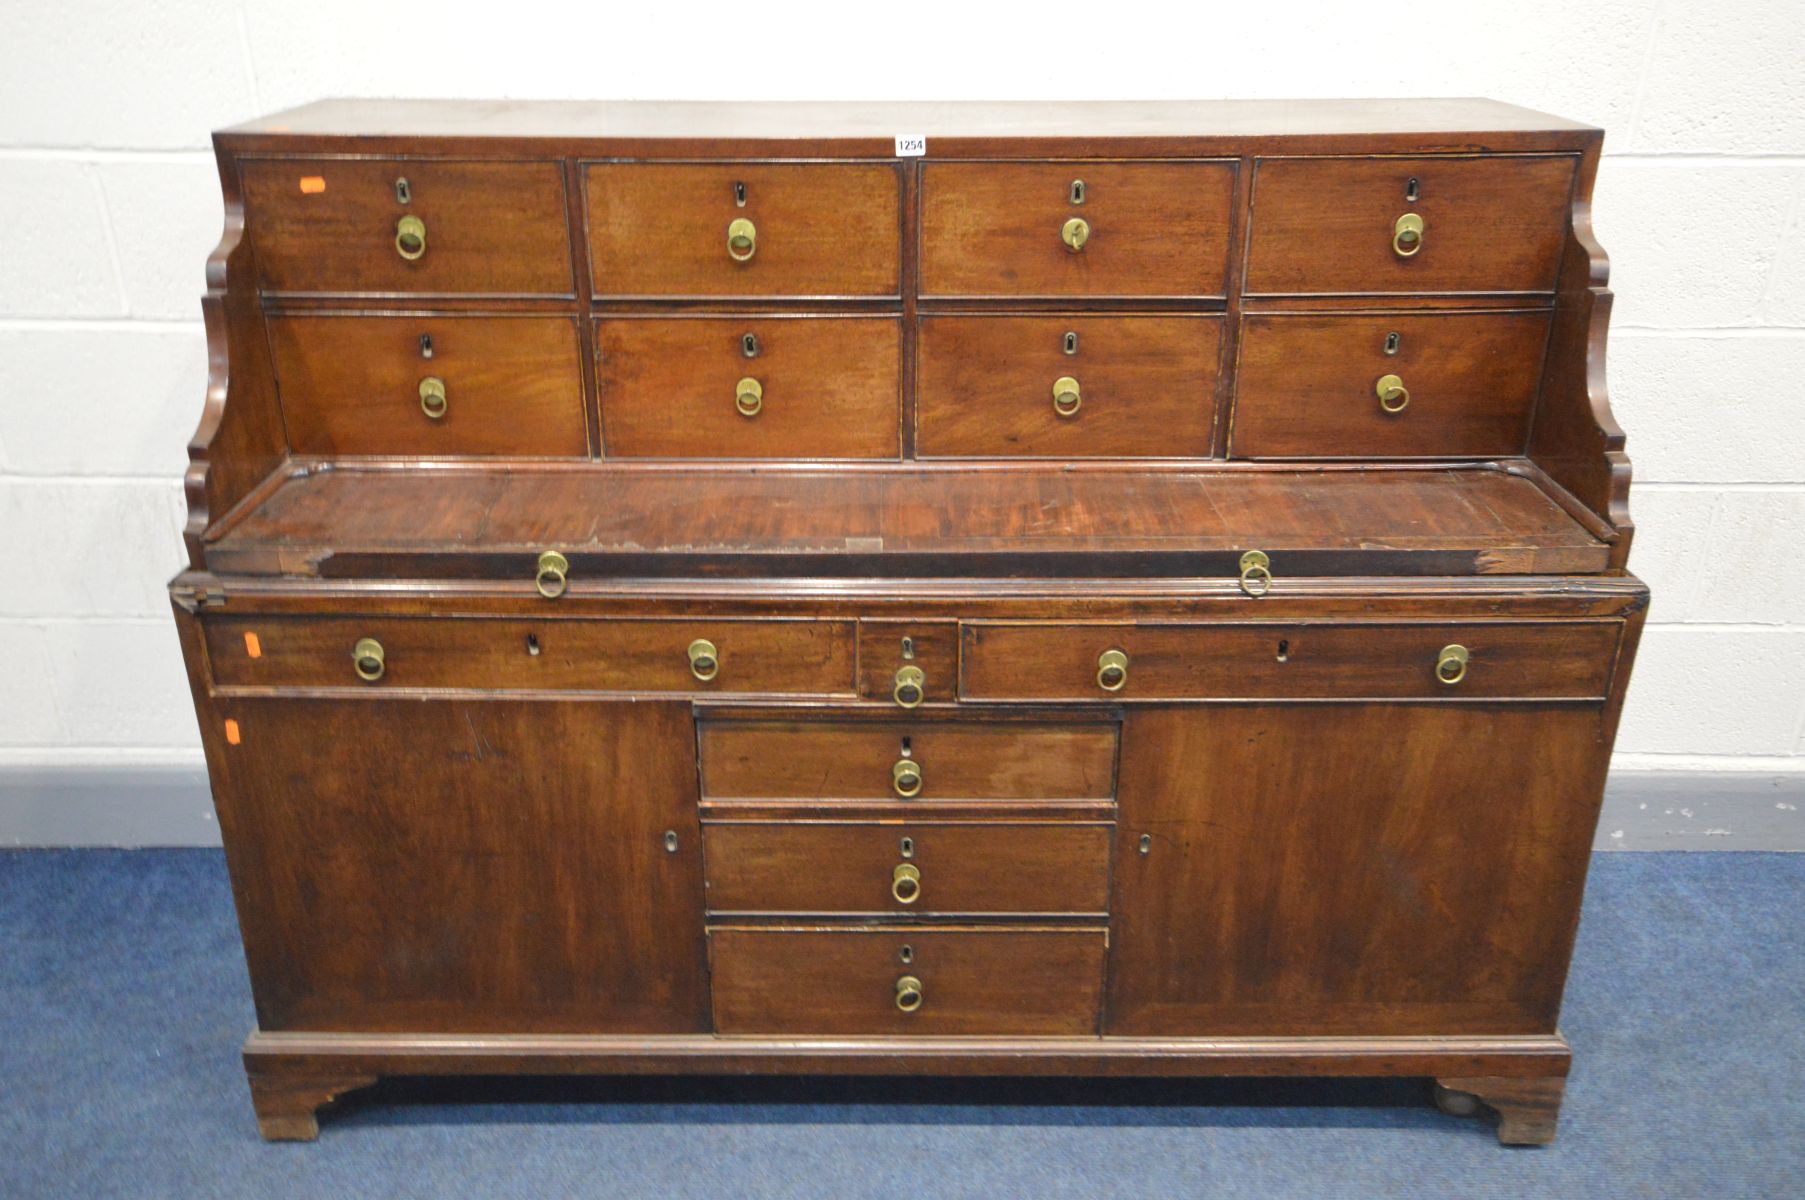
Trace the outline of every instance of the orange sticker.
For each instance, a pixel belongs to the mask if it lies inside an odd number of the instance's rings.
[[[224,723],[225,736],[229,745],[238,746],[241,741],[241,736],[238,722],[233,719],[226,719]]]
[[[247,654],[251,659],[261,658],[261,650],[260,639],[255,632],[247,631],[244,636]]]
[[[323,193],[326,189],[326,182],[322,176],[303,176],[299,180],[300,191],[304,194],[314,194]]]

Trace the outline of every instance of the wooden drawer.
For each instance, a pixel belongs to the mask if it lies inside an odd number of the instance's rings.
[[[1108,824],[883,822],[879,823],[729,822],[706,823],[704,837],[708,908],[718,914],[850,915],[1103,914],[1108,909],[1110,828]]]
[[[1436,292],[1545,292],[1553,290],[1567,231],[1575,164],[1574,157],[1520,155],[1469,157],[1261,159],[1254,175],[1250,244],[1245,291],[1255,294],[1340,294]],[[1399,217],[1415,213],[1424,225],[1417,252],[1404,257],[1392,245]],[[1412,180],[1416,182],[1417,200],[1406,199]]]
[[[891,164],[746,162],[715,164],[594,163],[585,168],[585,196],[594,291],[603,297],[888,297],[900,295],[900,183],[897,168]],[[740,219],[752,223],[751,251],[741,259],[730,253],[729,226]]]
[[[578,330],[572,318],[440,316],[270,316],[267,325],[291,448],[301,454],[427,456],[491,455],[583,457],[587,451]]]
[[[224,616],[207,618],[204,631],[214,679],[221,686],[284,687],[453,688],[655,692],[851,695],[855,633],[852,621],[771,620],[615,620],[484,618]],[[366,637],[381,643],[383,671],[373,682],[360,678],[352,653]],[[705,682],[692,673],[688,648],[699,638],[714,644],[719,673]]]
[[[605,448],[609,455],[698,458],[899,458],[901,328],[895,317],[761,316],[734,318],[605,319],[597,323],[598,378]]]
[[[1114,723],[843,722],[711,721],[700,725],[702,793],[707,799],[848,799],[971,800],[1107,799],[1113,796],[1117,731]],[[908,796],[898,789],[895,767],[906,758],[918,768],[922,784]]]
[[[1102,929],[776,928],[716,928],[709,931],[714,1023],[719,1034],[874,1035],[1094,1035],[1099,1027],[1106,934]],[[904,1012],[898,1001],[904,980],[916,980],[919,1006]]]
[[[921,173],[921,292],[926,297],[1216,297],[1224,295],[1235,166],[1226,162],[1075,161],[1047,163],[928,163]],[[1062,237],[1066,225],[1080,219],[1088,226],[1088,240],[1075,252]],[[1075,184],[1083,184],[1083,203],[1073,203]]]
[[[1522,454],[1540,381],[1550,319],[1546,311],[1469,314],[1254,315],[1243,318],[1230,453],[1244,457],[1501,456]],[[1382,402],[1377,384],[1390,374],[1399,377],[1405,392]]]
[[[921,320],[917,381],[917,444],[921,456],[1027,455],[1062,458],[1112,456],[1206,456],[1210,455],[1222,321],[1220,317],[935,316]],[[1062,379],[1076,381],[1076,408],[1055,405]]]
[[[1318,699],[1407,698],[1450,700],[1479,698],[1600,699],[1605,695],[1615,660],[1620,623],[1613,621],[1360,624],[1295,623],[1095,625],[968,623],[963,628],[961,693],[965,698],[993,700]],[[1100,655],[1113,650],[1127,655],[1126,681],[1115,691],[1099,683]],[[1439,667],[1445,647],[1462,646],[1468,658],[1464,674],[1457,674],[1458,663]],[[1453,685],[1438,679],[1438,668],[1458,678]]]
[[[554,162],[477,162],[411,159],[276,158],[243,160],[241,168],[247,223],[264,292],[302,294],[450,294],[496,296],[572,296],[573,280],[562,169]],[[398,222],[411,216],[425,224],[425,246],[416,259],[405,259],[397,248]],[[398,200],[397,181],[407,180],[408,202]]]
[[[902,708],[915,708],[921,703],[948,703],[956,698],[959,630],[957,621],[862,618],[859,623],[859,696],[890,703]],[[903,683],[913,684],[914,691],[898,691]],[[914,670],[906,679],[901,673],[907,667]]]

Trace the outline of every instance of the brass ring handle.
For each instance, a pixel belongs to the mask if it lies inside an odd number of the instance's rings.
[[[698,680],[706,682],[714,679],[719,673],[719,657],[715,645],[707,639],[696,639],[689,644],[686,651],[691,674]]]
[[[1074,377],[1064,376],[1055,381],[1053,385],[1053,406],[1057,415],[1063,418],[1069,418],[1076,415],[1081,406],[1082,400],[1079,382]]]
[[[897,902],[903,904],[912,904],[919,898],[921,891],[921,878],[919,869],[912,864],[905,863],[897,865],[893,872],[891,892]]]
[[[394,244],[399,255],[405,260],[414,261],[422,257],[426,248],[426,226],[422,219],[413,215],[402,216],[397,222]]]
[[[363,638],[356,642],[352,654],[354,669],[358,677],[367,682],[374,682],[382,678],[386,669],[384,648],[378,640],[373,638]]]
[[[1087,221],[1078,217],[1072,217],[1065,222],[1061,231],[1061,238],[1071,252],[1077,252],[1082,250],[1090,237],[1091,229]]]
[[[1413,212],[1400,215],[1395,222],[1392,243],[1393,250],[1400,257],[1410,257],[1418,253],[1422,247],[1425,233],[1425,222],[1419,214]]]
[[[1270,559],[1263,551],[1251,550],[1242,555],[1239,561],[1240,571],[1239,586],[1246,595],[1257,598],[1265,595],[1271,590],[1273,579],[1270,569]]]
[[[746,262],[753,258],[756,251],[757,232],[754,223],[749,219],[741,217],[730,222],[727,231],[727,249],[731,258],[738,262]]]
[[[919,706],[923,702],[925,691],[925,675],[921,668],[911,665],[905,665],[897,670],[894,678],[893,699],[899,706],[907,709]]]
[[[1444,685],[1452,686],[1460,683],[1467,674],[1470,656],[1468,649],[1461,644],[1450,644],[1439,651],[1435,671],[1437,679]]]
[[[569,564],[565,556],[555,551],[544,551],[538,557],[535,584],[539,594],[548,599],[556,599],[567,591]]]
[[[1375,389],[1381,409],[1388,414],[1400,413],[1408,406],[1410,399],[1409,391],[1404,385],[1401,377],[1395,374],[1387,374],[1378,379],[1375,385]]]
[[[1127,654],[1119,649],[1110,649],[1099,655],[1096,679],[1098,686],[1104,690],[1113,692],[1121,690],[1127,682],[1129,661]]]
[[[421,408],[427,417],[436,421],[444,418],[448,410],[448,399],[445,384],[441,378],[430,376],[421,380],[418,387]]]
[[[920,764],[913,760],[905,758],[897,761],[892,767],[893,788],[897,795],[905,799],[919,796],[924,786],[924,776]]]
[[[912,1013],[921,1007],[924,999],[923,988],[920,979],[914,976],[902,976],[895,983],[895,1003],[897,1008],[904,1013]]]
[[[762,409],[762,386],[759,381],[751,377],[744,377],[736,384],[735,406],[740,415],[749,418],[756,417]]]

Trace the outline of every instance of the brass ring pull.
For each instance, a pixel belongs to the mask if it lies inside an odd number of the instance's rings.
[[[1435,669],[1436,677],[1442,684],[1451,686],[1459,684],[1467,674],[1470,656],[1468,649],[1461,644],[1449,644],[1439,652]]]
[[[897,761],[893,766],[892,773],[894,790],[898,796],[906,799],[918,796],[922,791],[924,784],[924,776],[921,766],[912,759],[905,758]]]
[[[362,638],[355,644],[352,657],[355,671],[358,677],[367,682],[375,682],[382,678],[386,669],[384,648],[378,640],[373,638]]]
[[[901,904],[912,904],[919,898],[921,891],[921,879],[919,869],[911,863],[900,864],[894,869],[891,889],[894,899]]]
[[[1061,238],[1071,252],[1075,253],[1082,250],[1090,237],[1091,230],[1087,221],[1078,217],[1072,217],[1065,222],[1061,231]]]
[[[413,215],[402,216],[397,222],[394,244],[399,255],[405,260],[414,261],[422,257],[426,248],[426,226],[422,219]]]
[[[1082,400],[1079,382],[1074,377],[1064,376],[1055,381],[1053,385],[1053,406],[1057,415],[1063,418],[1075,417],[1081,406]]]
[[[1399,216],[1394,225],[1392,247],[1397,255],[1405,258],[1413,256],[1419,252],[1422,247],[1425,233],[1425,222],[1419,214],[1412,212]]]
[[[568,580],[569,564],[565,556],[555,551],[545,551],[538,557],[535,585],[540,595],[548,599],[556,599],[566,591]]]
[[[922,983],[916,976],[902,976],[895,983],[895,1003],[897,1008],[904,1013],[911,1013],[921,1008],[924,998]]]
[[[925,675],[921,668],[911,665],[905,665],[897,670],[894,677],[893,698],[898,705],[906,709],[919,706],[923,702],[925,691]]]
[[[1375,389],[1381,409],[1388,414],[1400,413],[1408,406],[1410,399],[1409,391],[1404,385],[1401,377],[1395,374],[1387,374],[1378,379],[1375,385]]]
[[[727,247],[730,257],[736,262],[746,262],[752,259],[756,251],[757,229],[751,220],[741,217],[730,222],[727,231]]]
[[[418,387],[421,408],[427,417],[436,421],[444,418],[448,410],[448,399],[444,382],[441,378],[429,376],[421,380]]]
[[[745,377],[740,380],[736,386],[735,407],[739,414],[748,418],[755,418],[762,409],[762,386],[759,381],[751,377]]]
[[[714,679],[719,673],[719,657],[715,645],[707,639],[696,639],[689,644],[686,651],[691,674],[698,680],[706,682]]]
[[[1246,595],[1257,598],[1265,595],[1271,590],[1273,579],[1270,569],[1270,559],[1263,551],[1251,550],[1242,555],[1239,563],[1240,569],[1239,586]]]
[[[1111,649],[1099,654],[1096,681],[1099,687],[1110,692],[1120,691],[1127,683],[1129,660],[1126,653],[1118,649]]]

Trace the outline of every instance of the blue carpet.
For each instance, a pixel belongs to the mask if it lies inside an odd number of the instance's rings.
[[[222,860],[216,851],[0,852],[0,1197],[532,1197],[922,1198],[1272,1196],[1481,1200],[1490,1197],[1782,1198],[1805,1194],[1805,855],[1623,854],[1596,857],[1563,1026],[1578,1053],[1558,1143],[1545,1149],[1501,1149],[1483,1124],[1438,1115],[1413,1081],[962,1082],[837,1080],[426,1081],[383,1084],[372,1102],[348,1102],[326,1117],[318,1144],[265,1145],[258,1140],[237,1053],[253,1019]]]

